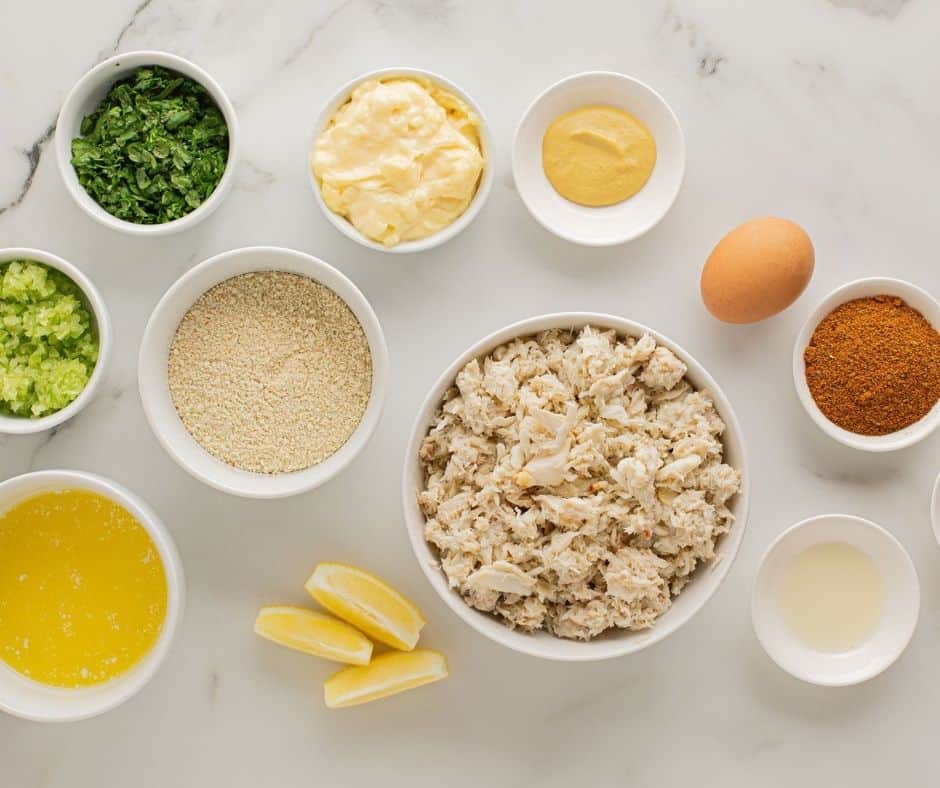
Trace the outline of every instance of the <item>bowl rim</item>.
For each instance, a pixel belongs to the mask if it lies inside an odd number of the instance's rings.
[[[86,72],[74,85],[65,98],[57,119],[54,143],[59,173],[67,190],[77,205],[96,221],[114,230],[132,235],[152,237],[173,234],[190,228],[207,218],[219,207],[234,183],[239,147],[239,126],[234,106],[218,82],[204,69],[190,61],[170,52],[159,50],[135,50],[109,57]],[[139,224],[114,217],[98,204],[81,186],[71,162],[71,138],[64,133],[66,123],[76,122],[76,129],[80,128],[82,107],[86,92],[110,85],[131,71],[149,65],[158,65],[178,72],[202,85],[208,92],[222,113],[228,128],[229,143],[228,158],[221,178],[210,196],[193,211],[177,219],[160,224]]]
[[[373,250],[391,254],[406,254],[422,252],[436,247],[454,238],[469,226],[481,211],[491,192],[495,175],[494,148],[489,124],[479,104],[464,90],[453,82],[435,72],[415,67],[399,66],[376,69],[360,75],[344,83],[325,103],[316,116],[305,155],[305,166],[308,181],[317,204],[329,222],[345,236],[365,247]],[[388,247],[369,239],[346,219],[333,212],[324,202],[318,181],[312,170],[310,160],[315,143],[335,113],[349,98],[354,88],[363,82],[372,79],[390,79],[396,77],[422,77],[441,86],[464,100],[480,119],[480,141],[484,162],[483,171],[475,193],[465,211],[449,225],[423,239],[404,242]]]
[[[499,644],[526,655],[563,662],[589,662],[620,657],[643,650],[661,641],[680,628],[704,608],[727,577],[738,554],[746,532],[750,495],[750,468],[746,444],[740,424],[729,399],[705,367],[680,345],[654,329],[624,317],[598,312],[558,312],[541,314],[512,323],[477,340],[456,357],[437,378],[419,408],[411,430],[405,453],[401,493],[405,525],[414,555],[425,577],[437,594],[460,619],[478,633]],[[724,436],[733,436],[740,457],[737,465],[742,474],[732,531],[722,538],[728,549],[696,571],[714,578],[712,587],[703,591],[696,605],[664,626],[653,625],[645,639],[639,644],[629,636],[636,633],[622,632],[618,647],[611,646],[612,640],[564,641],[577,647],[578,653],[559,653],[553,648],[560,639],[545,634],[541,636],[515,632],[483,613],[472,608],[447,586],[447,582],[433,555],[423,536],[424,517],[416,505],[415,497],[421,483],[420,472],[415,473],[417,452],[443,394],[452,385],[458,371],[473,358],[478,358],[515,337],[525,336],[553,327],[581,327],[588,324],[606,329],[615,329],[619,335],[638,337],[647,332],[660,344],[674,351],[689,368],[701,388],[709,391],[726,426]],[[483,621],[500,624],[500,630],[486,626]],[[608,646],[600,654],[598,644]]]
[[[916,630],[921,608],[920,595],[920,581],[913,561],[901,542],[887,529],[871,520],[855,515],[834,512],[808,517],[789,526],[772,540],[761,556],[751,589],[751,618],[753,631],[764,651],[779,668],[793,677],[816,686],[835,687],[851,686],[865,682],[884,672],[898,660],[910,643]],[[770,558],[779,547],[797,531],[813,528],[817,523],[832,519],[841,520],[855,527],[874,531],[884,538],[901,559],[913,579],[916,593],[913,597],[913,619],[909,630],[897,643],[896,653],[891,649],[889,657],[849,678],[826,680],[809,670],[801,670],[783,663],[762,635],[764,629],[760,622],[760,586],[764,570]]]
[[[530,214],[542,227],[566,241],[588,247],[608,247],[626,244],[646,234],[659,224],[673,207],[681,191],[685,178],[687,158],[687,146],[683,129],[676,113],[662,95],[646,82],[624,73],[606,70],[589,70],[567,76],[546,87],[528,104],[516,126],[513,136],[511,153],[513,178],[516,190]],[[677,160],[679,175],[674,191],[668,200],[664,202],[657,216],[652,220],[629,231],[618,237],[602,240],[568,232],[547,222],[527,197],[526,189],[520,185],[524,180],[520,173],[518,161],[518,151],[521,145],[520,135],[531,113],[553,93],[569,83],[612,77],[629,83],[634,87],[646,92],[660,104],[670,118],[678,137],[679,153]]]
[[[0,248],[0,264],[21,259],[37,262],[59,271],[70,279],[84,294],[86,303],[95,319],[98,338],[98,358],[89,380],[76,398],[62,409],[37,419],[0,415],[0,434],[17,435],[34,434],[60,426],[83,410],[95,396],[105,376],[111,352],[113,337],[111,319],[104,300],[95,285],[77,266],[54,254],[37,248],[21,247]]]
[[[940,331],[940,303],[927,291],[905,280],[896,278],[875,276],[852,280],[837,287],[828,293],[809,314],[796,336],[792,353],[792,375],[797,396],[805,411],[820,430],[834,440],[850,448],[877,453],[899,450],[913,445],[927,438],[940,424],[940,401],[918,421],[893,433],[880,436],[872,436],[853,433],[833,423],[824,415],[815,402],[806,381],[803,353],[819,323],[841,304],[860,298],[870,297],[861,290],[876,286],[884,288],[884,293],[902,298],[910,307],[910,297],[913,293],[917,299],[932,305],[932,315],[917,309],[935,329]]]
[[[124,507],[147,532],[160,554],[167,583],[167,608],[161,632],[156,642],[141,660],[122,674],[107,682],[85,688],[69,689],[50,687],[24,679],[46,691],[52,690],[61,701],[56,711],[42,712],[20,708],[11,704],[0,694],[0,710],[13,716],[38,722],[72,722],[98,716],[128,701],[148,684],[163,665],[177,636],[185,608],[186,586],[183,565],[172,535],[156,512],[141,498],[122,485],[106,477],[85,471],[69,469],[51,469],[25,473],[0,482],[0,512],[5,512],[13,505],[38,493],[33,492],[18,497],[16,490],[46,481],[48,490],[77,489],[95,492]],[[106,686],[122,687],[122,691],[111,698],[80,711],[68,708],[73,700]],[[1,669],[20,674],[4,665]]]
[[[139,393],[146,419],[157,440],[173,460],[193,477],[213,488],[240,497],[265,499],[284,498],[310,491],[324,484],[342,472],[365,448],[377,427],[384,409],[389,377],[389,355],[383,329],[368,299],[346,275],[328,263],[307,253],[285,247],[271,246],[247,246],[229,250],[207,258],[180,276],[161,297],[148,320],[139,348],[137,376]],[[363,328],[370,348],[373,378],[369,401],[359,424],[346,442],[328,459],[339,458],[328,473],[312,472],[323,467],[323,462],[289,474],[264,475],[245,471],[259,485],[251,489],[224,482],[192,466],[165,433],[160,417],[155,411],[154,399],[156,395],[145,381],[146,371],[151,354],[157,350],[153,336],[159,325],[167,320],[167,310],[181,300],[189,283],[211,269],[229,267],[245,254],[268,254],[273,261],[270,265],[256,267],[253,271],[278,271],[277,258],[289,257],[299,261],[307,268],[306,276],[334,291],[350,309]],[[287,490],[275,491],[263,489],[266,479],[294,475],[308,474],[308,479]],[[337,292],[334,285],[341,282],[352,298]],[[202,290],[189,301],[187,309],[214,284]],[[235,272],[220,279],[216,284],[246,272]],[[207,451],[190,435],[193,444],[203,452]],[[376,340],[375,346],[369,339],[370,328]]]

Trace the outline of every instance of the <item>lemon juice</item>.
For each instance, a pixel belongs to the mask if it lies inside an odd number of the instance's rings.
[[[861,645],[876,628],[883,614],[885,593],[883,580],[872,559],[860,549],[844,543],[835,542],[813,545],[796,556],[782,577],[778,599],[779,610],[786,624],[797,637],[814,650],[831,653],[849,651]]]

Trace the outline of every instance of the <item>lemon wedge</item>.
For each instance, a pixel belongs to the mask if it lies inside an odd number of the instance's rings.
[[[316,611],[290,606],[268,606],[261,609],[255,621],[254,631],[260,636],[286,647],[331,660],[354,665],[368,665],[371,659],[373,643],[361,633],[349,625],[332,617]]]
[[[369,572],[345,564],[325,562],[317,566],[305,585],[307,592],[326,609],[348,622],[374,639],[400,650],[411,651],[417,643],[420,632],[426,621],[417,607],[382,580]]]
[[[405,653],[390,652],[376,656],[368,666],[344,668],[324,683],[324,698],[328,708],[342,708],[369,702],[440,680],[448,676],[448,669],[445,657],[437,651],[423,649]]]

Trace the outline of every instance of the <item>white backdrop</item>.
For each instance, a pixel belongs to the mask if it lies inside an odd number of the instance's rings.
[[[816,300],[850,278],[886,273],[940,292],[936,187],[940,163],[938,102],[940,5],[920,0],[792,0],[786,4],[706,0],[548,2],[232,0],[114,0],[106,3],[4,3],[0,16],[0,207],[0,246],[42,246],[76,263],[95,280],[111,307],[116,333],[114,364],[102,395],[82,416],[52,436],[0,439],[0,474],[5,477],[38,468],[75,467],[111,476],[148,500],[165,519],[183,554],[190,591],[187,615],[172,655],[155,681],[132,701],[101,719],[53,727],[0,717],[0,785],[11,788],[206,786],[505,786],[759,784],[926,785],[936,781],[936,710],[940,705],[940,556],[926,517],[929,491],[940,466],[940,437],[887,457],[860,454],[825,439],[804,415],[791,388],[790,355],[795,334]],[[753,467],[751,515],[743,548],[727,582],[701,614],[679,633],[640,655],[595,665],[552,664],[505,651],[469,630],[439,601],[418,570],[403,529],[398,487],[405,441],[416,408],[439,372],[476,338],[524,316],[559,310],[611,311],[651,325],[682,344],[708,367],[733,401],[743,425]],[[341,477],[319,491],[281,502],[245,501],[216,492],[190,478],[161,450],[145,424],[135,385],[136,351],[149,311],[178,275],[211,254],[249,244],[283,244],[318,255],[347,273],[373,303],[390,342],[392,377],[386,413],[368,449]],[[94,223],[69,201],[44,135],[67,91],[85,70],[113,51],[162,47],[197,61],[222,83],[239,111],[244,152],[235,189],[216,215],[191,233],[159,241],[121,237]],[[439,250],[407,258],[375,254],[340,236],[316,210],[304,167],[313,118],[338,85],[360,73],[386,65],[413,65],[437,71],[463,87],[482,105],[495,136],[497,179],[489,204],[467,232]],[[685,128],[689,157],[685,186],[672,212],[652,233],[627,246],[596,250],[569,245],[538,227],[514,192],[508,155],[515,124],[532,97],[560,77],[592,68],[618,70],[648,81],[672,104]],[[860,514],[886,525],[912,553],[925,599],[918,633],[900,663],[866,686],[826,691],[801,684],[775,669],[751,633],[748,597],[759,557],[772,538],[791,522],[831,510]],[[392,700],[338,713],[323,708],[320,684],[333,667],[260,641],[250,630],[259,604],[303,600],[302,581],[322,558],[371,567],[417,600],[429,619],[423,642],[447,652],[453,673],[448,681]],[[718,237],[745,218],[773,213],[801,222],[817,244],[817,273],[806,294],[785,314],[751,327],[728,327],[709,318],[697,296],[699,268]],[[25,192],[31,161],[39,163]]]

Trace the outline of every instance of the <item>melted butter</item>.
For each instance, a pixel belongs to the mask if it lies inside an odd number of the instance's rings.
[[[861,645],[876,628],[884,610],[884,583],[872,559],[859,549],[844,543],[822,543],[808,548],[796,556],[784,572],[779,589],[778,606],[785,623],[798,638],[814,650],[831,653],[849,651]]]
[[[587,105],[564,114],[554,120],[544,135],[542,147],[543,168],[550,183],[561,196],[581,205],[597,207],[615,204],[630,198],[643,188],[651,176],[656,160],[656,142],[646,126],[636,117],[616,107],[601,105]]]
[[[89,491],[73,490],[41,493],[20,503],[0,517],[0,658],[23,675],[47,685],[72,688],[102,683],[127,671],[152,648],[160,634],[167,608],[167,583],[162,561],[148,533],[129,512],[109,499]]]

